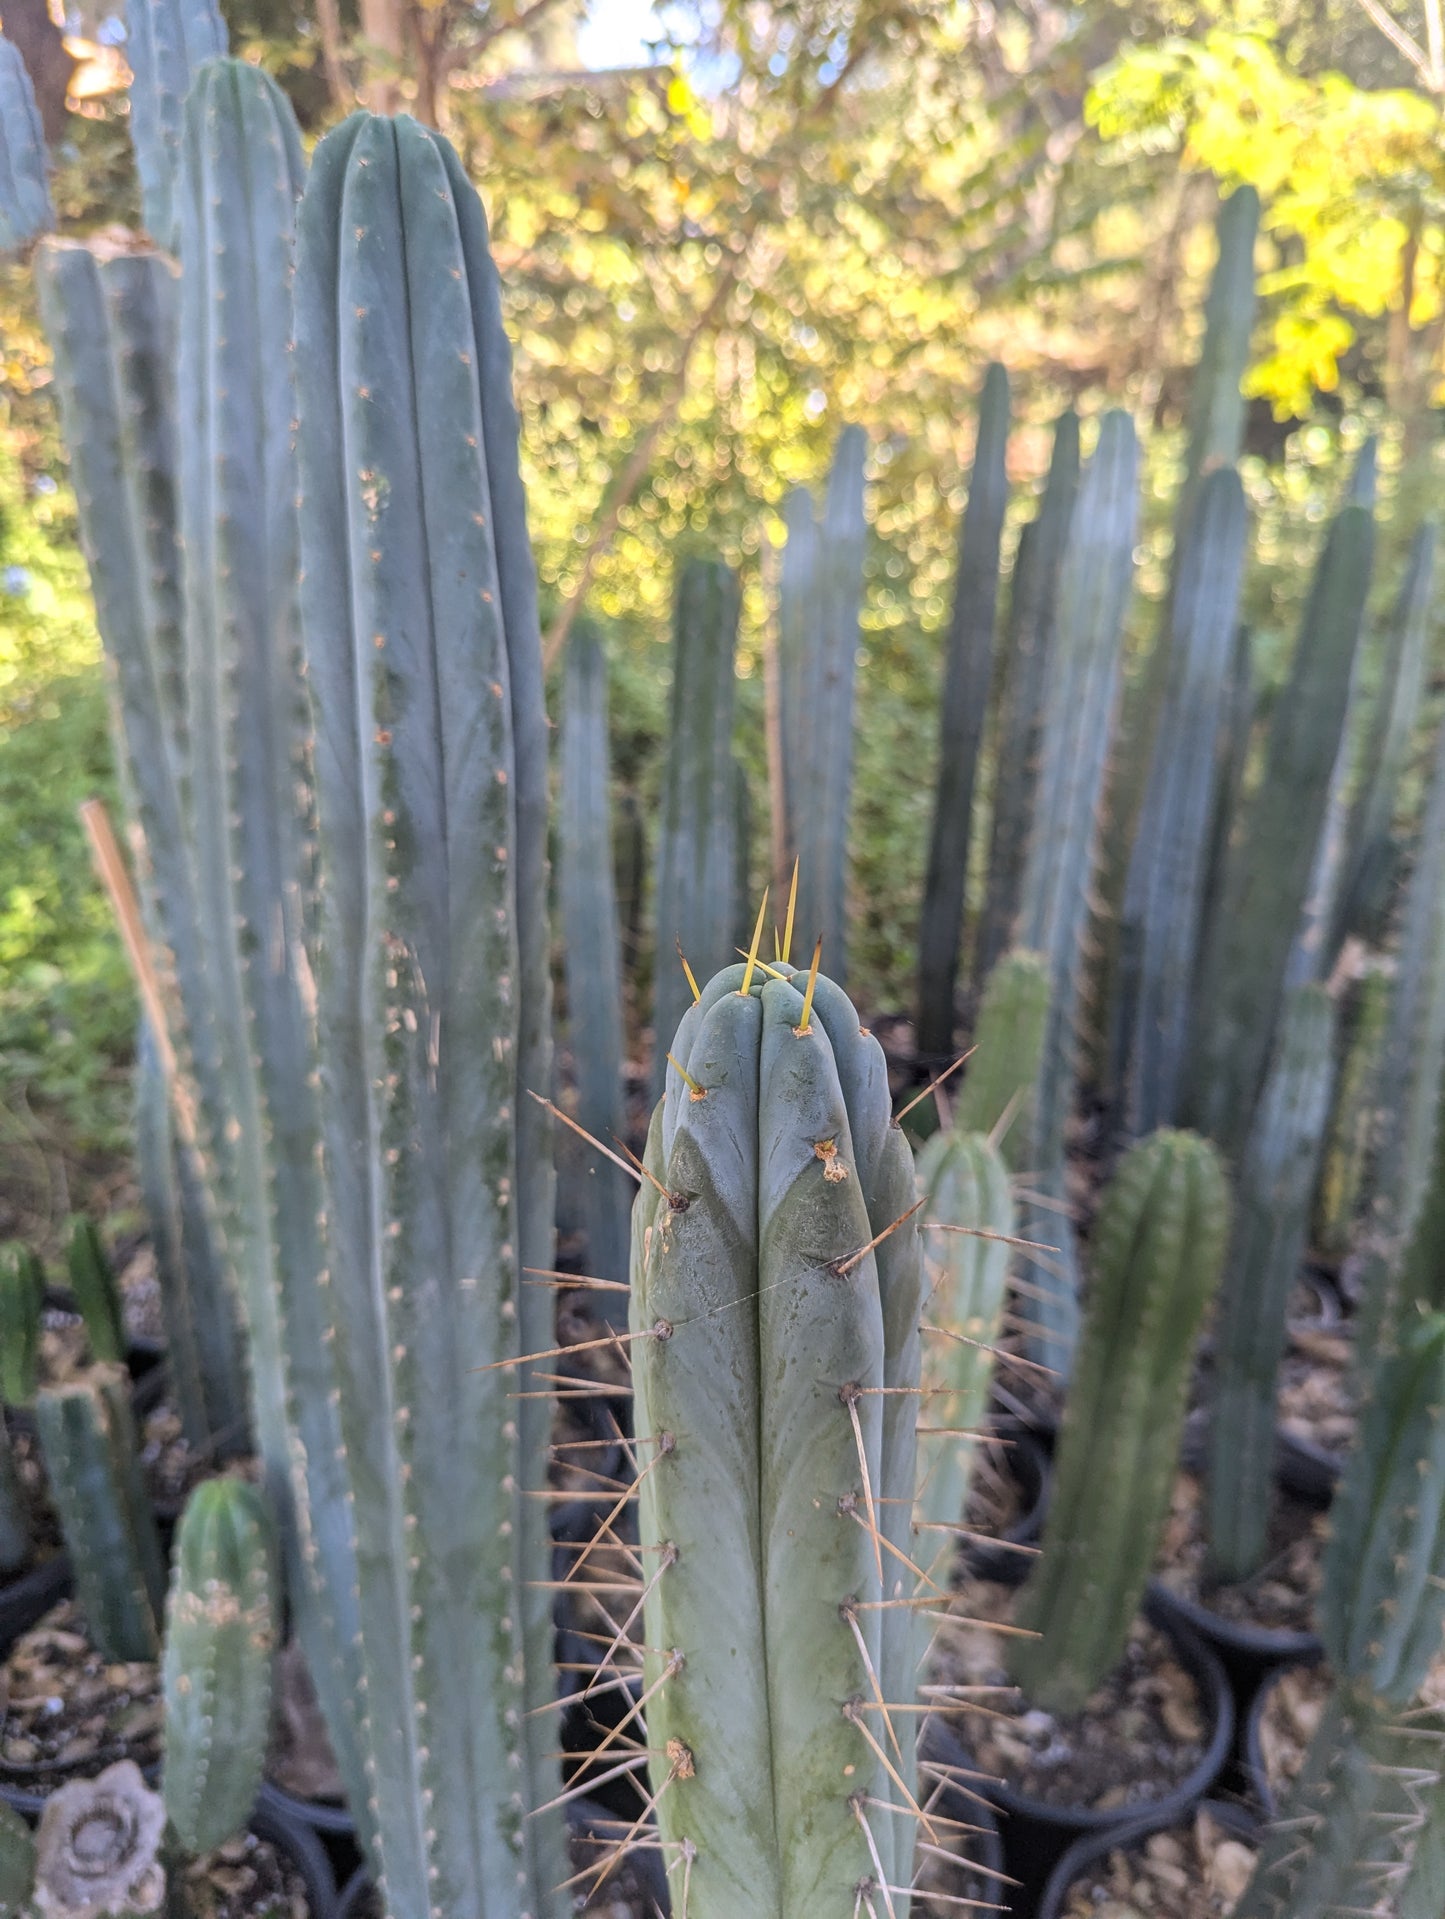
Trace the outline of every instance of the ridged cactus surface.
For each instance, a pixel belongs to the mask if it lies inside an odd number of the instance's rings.
[[[36,1399],[36,1420],[49,1484],[75,1574],[77,1594],[95,1648],[107,1662],[156,1659],[160,1648],[159,1626],[165,1591],[165,1568],[149,1497],[140,1472],[128,1374],[122,1366],[97,1366],[72,1381],[40,1390]]]
[[[177,1535],[167,1610],[162,1676],[165,1706],[163,1791],[168,1819],[182,1846],[193,1855],[208,1853],[236,1834],[248,1820],[260,1785],[271,1734],[273,1664],[282,1617],[275,1528],[263,1496],[256,1487],[222,1476],[199,1485],[189,1497]]]
[[[1188,1118],[1232,1155],[1240,1149],[1264,1077],[1297,925],[1308,894],[1351,694],[1373,550],[1373,524],[1367,508],[1347,504],[1335,518],[1324,543],[1287,682],[1275,702],[1263,772],[1228,860],[1219,910],[1207,927],[1184,1111]]]
[[[118,1280],[93,1221],[79,1216],[73,1221],[67,1253],[67,1267],[71,1288],[83,1320],[92,1357],[102,1362],[120,1362],[124,1358],[126,1342],[122,1317],[122,1300]]]
[[[1079,417],[1071,410],[1061,415],[1055,427],[1047,479],[1037,516],[1022,529],[1014,561],[1002,661],[986,896],[976,956],[976,977],[986,979],[1013,939],[1037,783],[1039,742],[1056,614],[1060,571],[1079,481]]]
[[[676,589],[669,737],[660,802],[654,918],[656,933],[653,982],[654,1092],[660,1094],[665,1077],[667,1036],[675,1031],[692,997],[677,954],[679,946],[697,978],[712,974],[733,950],[737,923],[734,776],[731,746],[734,704],[734,665],[740,598],[737,578],[722,562],[697,559],[684,565]]]
[[[1006,463],[1010,408],[1009,381],[1003,366],[993,363],[986,372],[978,410],[978,426],[968,499],[961,525],[942,693],[940,748],[929,856],[919,926],[918,1048],[926,1057],[946,1054],[952,1042],[975,788],[992,683],[1001,540],[1008,495]]]
[[[805,1026],[804,982],[734,966],[710,981],[674,1038],[665,1098],[654,1117],[634,1220],[632,1318],[641,1542],[650,1577],[645,1613],[648,1736],[662,1841],[688,1850],[689,1912],[697,1919],[752,1913],[850,1914],[860,1885],[910,1883],[914,1818],[885,1808],[896,1792],[863,1728],[888,1751],[884,1717],[861,1704],[911,1676],[918,1646],[909,1608],[880,1609],[879,1598],[912,1591],[907,1569],[874,1538],[909,1524],[915,1468],[916,1397],[884,1386],[917,1387],[922,1263],[913,1219],[870,1250],[870,1242],[913,1205],[912,1158],[890,1119],[884,1058],[840,989],[821,979]],[[898,1714],[896,1768],[907,1771],[915,1721]]]
[[[202,65],[228,52],[228,31],[214,0],[128,0],[126,53],[132,76],[129,95],[130,127],[140,181],[145,228],[158,246],[175,253],[181,243],[178,181],[184,112],[187,96]]]
[[[808,942],[822,934],[831,970],[841,981],[846,961],[847,846],[852,783],[855,685],[865,541],[864,476],[868,440],[860,427],[845,427],[837,443],[821,520],[815,520],[812,498],[801,488],[789,496],[785,509],[790,550],[785,549],[780,582],[779,647],[788,849],[798,862],[797,925]]]
[[[1395,1349],[1376,1360],[1355,1446],[1332,1508],[1330,1536],[1324,1557],[1319,1629],[1334,1669],[1398,1708],[1408,1706],[1440,1650],[1445,1617],[1445,1314],[1430,1314],[1409,1322]]]
[[[622,991],[618,920],[613,868],[609,784],[607,674],[605,655],[595,632],[579,623],[567,652],[560,737],[560,817],[558,831],[558,890],[565,957],[569,1036],[577,1083],[577,1122],[607,1148],[624,1132]],[[587,1272],[615,1283],[627,1279],[632,1181],[608,1159],[588,1154],[583,1217],[588,1236]],[[600,1293],[596,1303],[603,1316],[626,1317],[616,1295]]]
[[[1314,1206],[1311,1241],[1326,1259],[1341,1260],[1350,1249],[1367,1187],[1367,1176],[1378,1120],[1375,1105],[1380,1093],[1380,1069],[1393,987],[1392,968],[1376,963],[1353,985],[1341,1015],[1340,1060]]]
[[[1239,1580],[1257,1571],[1265,1552],[1275,1467],[1278,1371],[1286,1346],[1288,1301],[1303,1255],[1334,1076],[1334,1007],[1325,989],[1311,984],[1295,990],[1282,1021],[1278,1045],[1240,1162],[1233,1232],[1218,1311],[1211,1427],[1208,1520],[1211,1557],[1216,1572]]]
[[[1066,1405],[1040,1556],[1022,1596],[1017,1621],[1040,1636],[1013,1641],[1011,1669],[1032,1700],[1054,1710],[1076,1710],[1121,1656],[1167,1518],[1195,1340],[1219,1280],[1229,1222],[1229,1195],[1218,1157],[1211,1145],[1191,1134],[1160,1130],[1128,1151],[1104,1196],[1092,1236],[1092,1285],[1077,1370]]]
[[[1163,701],[1125,885],[1118,944],[1124,1123],[1133,1137],[1175,1121],[1183,1074],[1217,770],[1216,741],[1228,690],[1246,537],[1246,512],[1242,486],[1233,468],[1217,468],[1204,482],[1185,530],[1173,580]]]
[[[18,48],[0,34],[0,256],[21,252],[56,223],[48,183],[49,163],[43,128],[30,77]]]
[[[1023,1170],[1032,1133],[1032,1107],[1047,1026],[1050,988],[1048,972],[1040,955],[1020,950],[1000,958],[985,984],[954,1113],[955,1131],[995,1136],[1006,1165],[1016,1171]]]
[[[1236,188],[1221,204],[1216,220],[1217,256],[1204,309],[1205,335],[1191,389],[1184,480],[1175,511],[1176,540],[1181,542],[1193,519],[1197,499],[1213,469],[1234,465],[1241,451],[1245,423],[1244,376],[1248,364],[1255,308],[1254,250],[1260,215],[1259,193],[1250,185]]]
[[[249,62],[218,59],[201,69],[186,100],[176,192],[182,266],[178,377],[180,529],[184,554],[186,697],[194,865],[203,963],[215,1020],[227,1108],[226,1136],[212,1143],[229,1248],[241,1281],[265,1484],[283,1525],[297,1626],[351,1796],[361,1801],[363,1775],[353,1721],[359,1684],[357,1567],[326,1301],[321,1285],[319,1118],[308,1009],[310,970],[302,952],[304,900],[312,885],[305,701],[299,643],[292,282],[297,202],[305,175],[298,129],[284,94]]]
[[[449,144],[412,121],[357,114],[318,146],[301,214],[297,285],[304,642],[314,716],[319,877],[314,978],[322,1092],[327,1296],[345,1455],[354,1492],[368,1770],[387,1910],[398,1919],[546,1919],[566,1870],[553,1817],[523,1817],[556,1797],[549,1596],[528,1569],[547,1565],[544,1461],[550,1406],[519,1357],[554,1344],[549,1290],[521,1284],[523,1269],[550,1267],[553,1191],[548,1119],[529,1093],[551,1083],[546,900],[547,749],[535,583],[519,469],[508,349],[482,208]]]
[[[929,1139],[917,1158],[917,1178],[924,1200],[922,1215],[928,1290],[923,1311],[928,1328],[923,1374],[926,1431],[919,1435],[919,1470],[916,1518],[924,1527],[912,1555],[944,1587],[955,1541],[945,1529],[960,1525],[968,1497],[978,1446],[984,1428],[1004,1312],[1015,1211],[1008,1170],[1000,1151],[984,1135],[962,1131],[956,1126]]]
[[[1118,692],[1125,612],[1131,587],[1138,508],[1138,443],[1130,417],[1118,410],[1104,415],[1098,443],[1081,482],[1065,549],[1040,748],[1040,770],[1017,935],[1019,945],[1042,954],[1050,977],[1050,1007],[1029,1139],[1021,1144],[1034,1188],[1054,1205],[1024,1207],[1021,1224],[1024,1238],[1060,1248],[1050,1268],[1039,1268],[1023,1308],[1033,1323],[1029,1357],[1067,1377],[1077,1332],[1076,1264],[1070,1223],[1062,1212],[1065,1126],[1074,1099],[1083,958],[1098,848],[1099,814]]]
[[[13,1407],[29,1406],[34,1399],[38,1377],[41,1327],[46,1284],[43,1266],[31,1248],[17,1241],[0,1247],[0,1402]]]

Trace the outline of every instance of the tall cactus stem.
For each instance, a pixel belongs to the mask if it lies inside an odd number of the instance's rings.
[[[118,1281],[94,1222],[78,1216],[72,1224],[67,1260],[71,1288],[86,1329],[92,1359],[116,1364],[124,1359],[126,1344],[121,1293]]]
[[[22,252],[56,223],[49,190],[49,162],[42,123],[28,71],[16,45],[0,35],[0,256]]]
[[[952,613],[946,644],[939,763],[929,855],[919,927],[918,1046],[925,1056],[941,1056],[951,1049],[977,774],[994,671],[994,642],[1002,533],[1008,494],[1006,459],[1010,412],[1009,382],[1002,365],[988,366],[979,403],[978,426],[968,500],[961,524]]]
[[[6,1406],[28,1407],[33,1401],[38,1383],[41,1325],[46,1288],[44,1268],[34,1251],[20,1242],[0,1247],[0,1398]]]
[[[178,181],[185,101],[202,65],[228,52],[228,33],[215,0],[132,0],[126,11],[126,52],[132,75],[129,97],[130,127],[141,187],[144,225],[156,244],[174,254],[180,246],[180,211]]]
[[[1047,1025],[1050,984],[1046,967],[1040,955],[1019,950],[1005,955],[995,966],[984,987],[963,1080],[954,1108],[954,1129],[961,1133],[995,1137],[1007,1165],[1015,1172],[1024,1170],[1033,1129],[1032,1100],[1036,1087]]]

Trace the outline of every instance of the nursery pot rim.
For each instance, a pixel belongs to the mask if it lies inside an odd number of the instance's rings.
[[[1150,1581],[1149,1594],[1162,1609],[1172,1611],[1210,1646],[1251,1658],[1270,1668],[1300,1663],[1313,1663],[1323,1656],[1323,1646],[1317,1634],[1306,1628],[1267,1628],[1230,1620],[1198,1600],[1179,1594],[1157,1579]]]
[[[1265,1819],[1273,1819],[1281,1803],[1270,1783],[1264,1759],[1261,1735],[1263,1713],[1270,1694],[1288,1672],[1312,1667],[1324,1663],[1324,1648],[1320,1645],[1316,1657],[1282,1663],[1262,1679],[1253,1696],[1243,1727],[1243,1767]]]
[[[1140,1817],[1123,1829],[1080,1833],[1061,1855],[1048,1877],[1038,1903],[1036,1919],[1061,1919],[1064,1901],[1072,1885],[1089,1866],[1117,1849],[1126,1849],[1180,1822],[1181,1817],[1194,1811],[1206,1810],[1236,1838],[1255,1835],[1264,1821],[1233,1802],[1205,1797],[1180,1813],[1161,1818],[1155,1813]]]

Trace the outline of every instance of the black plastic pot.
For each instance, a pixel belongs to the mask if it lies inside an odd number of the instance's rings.
[[[1180,1813],[1160,1818],[1157,1813],[1135,1821],[1130,1827],[1110,1833],[1086,1833],[1073,1842],[1059,1859],[1039,1898],[1035,1919],[1059,1919],[1070,1888],[1082,1876],[1117,1850],[1135,1847],[1151,1836],[1180,1822]],[[1208,1800],[1203,1805],[1221,1825],[1240,1838],[1251,1838],[1257,1831],[1259,1821],[1244,1808],[1229,1801]]]
[[[939,1727],[939,1747],[952,1749],[942,1763],[976,1775],[964,1783],[965,1797],[987,1799],[998,1816],[1008,1874],[1019,1883],[1016,1890],[1005,1889],[1000,1898],[1011,1898],[1014,1919],[1027,1919],[1064,1852],[1081,1836],[1117,1835],[1148,1819],[1169,1825],[1183,1816],[1211,1790],[1230,1760],[1235,1730],[1234,1700],[1229,1681],[1218,1655],[1173,1608],[1161,1605],[1156,1594],[1149,1592],[1141,1609],[1147,1621],[1169,1637],[1179,1662],[1197,1682],[1209,1734],[1197,1765],[1171,1792],[1148,1804],[1104,1810],[1054,1805],[1015,1792],[1005,1784],[979,1777],[976,1762],[944,1724]]]
[[[1248,1763],[1243,1731],[1260,1690],[1276,1672],[1287,1666],[1315,1663],[1323,1657],[1323,1645],[1313,1632],[1264,1629],[1229,1620],[1200,1603],[1177,1595],[1155,1580],[1149,1589],[1157,1604],[1199,1635],[1217,1654],[1227,1674],[1235,1702],[1237,1739],[1236,1760],[1244,1768]]]
[[[1241,1728],[1241,1772],[1265,1819],[1273,1818],[1279,1810],[1278,1798],[1270,1784],[1264,1758],[1261,1734],[1262,1719],[1271,1692],[1289,1668],[1280,1667],[1258,1687]]]
[[[1341,1465],[1339,1458],[1324,1449],[1281,1430],[1277,1435],[1276,1456],[1276,1474],[1279,1484],[1296,1498],[1321,1510],[1327,1509],[1331,1503],[1340,1477]]]
[[[0,1586],[0,1657],[4,1656],[17,1638],[32,1627],[54,1606],[69,1594],[72,1584],[71,1566],[67,1553],[60,1551]]]

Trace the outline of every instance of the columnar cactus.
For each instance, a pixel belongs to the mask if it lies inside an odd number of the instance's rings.
[[[1176,1120],[1188,1028],[1217,770],[1216,741],[1228,690],[1245,547],[1246,515],[1243,488],[1233,468],[1220,467],[1204,480],[1194,513],[1183,530],[1170,607],[1163,701],[1124,891],[1119,940],[1120,1075],[1127,1131],[1137,1137]]]
[[[978,426],[968,500],[961,525],[942,694],[940,755],[927,874],[919,921],[918,1047],[924,1055],[941,1056],[951,1048],[975,786],[992,681],[1001,538],[1008,495],[1006,463],[1010,402],[1008,377],[996,362],[988,367],[979,403]]]
[[[556,1799],[548,1595],[531,1573],[548,1563],[544,1458],[550,1422],[546,1388],[520,1359],[553,1346],[551,1296],[522,1272],[550,1265],[553,1184],[547,1115],[530,1094],[550,1085],[550,999],[546,918],[547,744],[534,576],[518,465],[509,353],[482,207],[450,145],[412,121],[356,114],[318,146],[301,211],[296,291],[304,642],[314,717],[319,884],[315,915],[315,998],[323,1115],[325,1273],[344,1452],[354,1490],[365,1744],[385,1903],[396,1919],[500,1919],[553,1914],[565,1874],[557,1815],[524,1816]]]
[[[1017,943],[1044,956],[1050,978],[1050,1006],[1030,1137],[1020,1144],[1035,1188],[1055,1206],[1025,1206],[1022,1218],[1023,1237],[1061,1248],[1050,1269],[1039,1268],[1023,1308],[1034,1324],[1029,1356],[1066,1376],[1072,1363],[1078,1311],[1072,1228],[1057,1206],[1064,1198],[1064,1133],[1075,1090],[1076,1027],[1098,837],[1098,818],[1118,691],[1124,618],[1131,585],[1138,504],[1138,444],[1130,418],[1117,410],[1104,416],[1097,448],[1085,471],[1073,514],[1063,562],[1040,751],[1040,772],[1018,926]]]
[[[1012,1671],[1031,1698],[1054,1710],[1076,1710],[1121,1656],[1167,1517],[1195,1340],[1218,1281],[1228,1232],[1229,1196],[1218,1156],[1207,1142],[1188,1134],[1161,1130],[1128,1151],[1104,1197],[1091,1237],[1093,1283],[1077,1372],[1068,1398],[1039,1560],[1022,1595],[1018,1622],[1039,1635],[1013,1642]]]
[[[1017,915],[1037,783],[1039,740],[1056,615],[1059,576],[1078,485],[1080,460],[1078,416],[1071,410],[1061,415],[1055,427],[1049,470],[1037,516],[1021,532],[1011,579],[998,718],[986,902],[980,926],[975,971],[977,979],[986,979],[1010,944]]]
[[[21,252],[56,223],[48,185],[49,164],[44,132],[30,77],[18,48],[0,34],[0,255]]]
[[[1334,1075],[1334,1007],[1322,986],[1298,987],[1286,1008],[1277,1048],[1240,1162],[1234,1227],[1218,1318],[1212,1410],[1208,1521],[1211,1556],[1215,1569],[1225,1578],[1240,1579],[1256,1571],[1264,1556],[1274,1473],[1278,1371],[1285,1347],[1288,1300],[1303,1254]]]
[[[684,1013],[691,996],[678,956],[678,947],[696,975],[712,972],[732,950],[737,914],[733,895],[736,878],[732,745],[734,662],[740,601],[737,577],[719,561],[693,560],[683,566],[676,593],[669,741],[661,791],[655,905],[653,1085],[660,1094],[666,1070],[666,1042]]]
[[[845,427],[836,447],[821,523],[815,521],[812,499],[804,489],[795,489],[784,506],[789,533],[780,576],[779,653],[788,849],[798,862],[797,923],[810,941],[821,933],[832,973],[842,980],[846,950],[847,847],[853,759],[854,698],[865,541],[864,480],[867,440],[862,428]]]
[[[92,1359],[104,1362],[120,1362],[124,1359],[126,1344],[120,1286],[93,1221],[79,1216],[73,1221],[68,1251],[68,1271],[71,1288],[86,1328]]]
[[[1005,955],[994,967],[984,987],[961,1086],[955,1101],[954,1126],[958,1132],[995,1135],[1005,1162],[1013,1171],[1023,1171],[1032,1127],[1031,1102],[1036,1086],[1048,1019],[1049,975],[1040,955],[1019,950]]]
[[[559,900],[566,965],[568,1027],[577,1080],[577,1122],[608,1147],[623,1130],[621,969],[610,819],[606,660],[596,634],[580,624],[570,642],[566,661],[560,743]],[[588,1236],[588,1272],[614,1282],[627,1279],[631,1180],[609,1160],[589,1163],[583,1215]],[[605,1316],[615,1295],[601,1293],[598,1304]]]
[[[74,1568],[77,1592],[94,1646],[107,1661],[154,1660],[160,1649],[159,1624],[165,1589],[164,1563],[149,1500],[139,1469],[128,1373],[121,1366],[96,1366],[75,1380],[41,1389],[36,1398],[36,1420],[51,1491]]]
[[[1352,504],[1343,507],[1329,530],[1316,571],[1288,681],[1275,704],[1262,778],[1228,862],[1220,908],[1206,934],[1184,1111],[1232,1156],[1242,1144],[1265,1071],[1298,920],[1306,902],[1352,689],[1373,551],[1373,523],[1366,507]]]
[[[137,1172],[154,1254],[170,1384],[185,1435],[198,1454],[222,1460],[248,1450],[247,1362],[234,1281],[221,1258],[196,1150],[177,1137],[170,1094],[149,1022],[142,1020],[138,1036],[135,1083]]]
[[[932,1136],[918,1156],[917,1175],[922,1194],[928,1292],[923,1310],[929,1331],[924,1365],[927,1429],[920,1434],[917,1515],[926,1531],[912,1557],[946,1587],[946,1570],[955,1542],[949,1530],[958,1526],[967,1502],[978,1444],[988,1409],[998,1339],[1002,1327],[1015,1214],[1008,1169],[997,1147],[985,1136],[955,1128]]]
[[[885,1542],[908,1535],[914,1474],[919,1302],[923,1283],[908,1146],[889,1119],[885,1061],[839,988],[820,978],[809,1007],[802,975],[734,966],[711,980],[676,1032],[664,1101],[654,1116],[634,1219],[632,1314],[640,1537],[649,1577],[644,1611],[649,1742],[661,1838],[694,1919],[768,1912],[851,1912],[861,1886],[908,1886],[914,1828],[882,1761],[906,1771],[914,1722],[877,1708],[911,1680],[917,1648],[911,1610],[878,1602],[911,1595],[911,1576]]]
[[[1381,1056],[1388,1024],[1393,980],[1386,967],[1376,963],[1363,973],[1348,996],[1341,1016],[1340,1067],[1337,1075],[1314,1206],[1311,1234],[1312,1242],[1326,1258],[1341,1260],[1350,1248],[1366,1188],[1366,1176],[1376,1130]]]
[[[215,0],[132,0],[126,10],[126,52],[132,75],[129,97],[131,131],[141,188],[145,228],[157,245],[174,253],[179,248],[180,214],[178,187],[184,108],[191,86],[203,64],[227,53],[228,33]]]
[[[186,103],[176,191],[182,265],[178,379],[180,528],[184,553],[186,704],[199,935],[226,1096],[228,1137],[211,1141],[230,1251],[240,1278],[250,1350],[256,1433],[268,1491],[283,1524],[297,1625],[351,1797],[364,1803],[363,1774],[353,1718],[359,1687],[357,1565],[325,1297],[321,1289],[319,1120],[308,1011],[310,972],[303,954],[303,896],[310,886],[308,753],[296,599],[298,567],[291,292],[297,199],[304,179],[299,134],[283,93],[254,65],[222,59],[200,70]]]
[[[1324,1558],[1320,1626],[1328,1657],[1339,1674],[1362,1683],[1393,1707],[1408,1706],[1440,1650],[1445,1614],[1445,1314],[1434,1314],[1409,1322],[1394,1349],[1376,1360],[1356,1443],[1331,1510],[1331,1533]]]
[[[1217,467],[1233,465],[1241,452],[1245,420],[1243,380],[1248,363],[1255,307],[1254,250],[1260,212],[1258,192],[1246,184],[1234,190],[1221,204],[1216,222],[1217,256],[1204,311],[1205,335],[1191,390],[1184,480],[1175,511],[1176,541],[1181,541],[1193,518],[1196,500],[1208,475]]]
[[[1255,693],[1252,638],[1248,627],[1241,623],[1236,634],[1227,693],[1216,741],[1216,770],[1215,793],[1205,871],[1202,880],[1203,900],[1195,962],[1196,975],[1222,903],[1231,835],[1239,812],[1254,723]]]
[[[1408,759],[1424,687],[1434,603],[1437,527],[1428,521],[1417,530],[1387,630],[1383,674],[1363,751],[1361,783],[1350,815],[1336,939],[1346,930],[1371,927],[1379,917],[1393,867],[1391,834],[1401,778]]]
[[[20,1242],[0,1247],[0,1401],[9,1406],[29,1406],[34,1398],[38,1377],[41,1323],[46,1287],[45,1274],[37,1254]]]
[[[169,1823],[181,1845],[191,1854],[209,1853],[246,1825],[260,1785],[271,1734],[273,1662],[282,1618],[274,1526],[261,1492],[234,1477],[205,1481],[190,1495],[177,1535],[167,1609],[162,1675],[165,1706],[163,1794]]]

